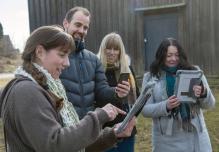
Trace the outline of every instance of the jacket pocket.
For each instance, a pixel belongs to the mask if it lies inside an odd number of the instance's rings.
[[[159,134],[163,135],[164,133],[164,131],[162,127],[161,120],[163,118],[160,117],[155,119],[154,120],[154,127],[153,125],[154,129],[154,132],[155,134]]]
[[[160,133],[163,135],[172,135],[173,127],[173,121],[175,121],[171,118],[167,117],[159,117],[159,123]]]

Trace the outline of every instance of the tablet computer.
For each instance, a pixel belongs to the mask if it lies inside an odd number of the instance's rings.
[[[125,118],[122,122],[118,129],[117,128],[116,133],[121,133],[126,127],[131,119],[138,114],[139,114],[139,113],[142,109],[150,97],[152,93],[153,87],[155,83],[156,82],[150,82],[152,83],[148,83],[144,88],[140,95],[137,99],[135,103],[132,107],[128,114],[127,114]]]
[[[174,94],[176,95],[180,102],[186,102],[195,103],[197,98],[196,98],[194,94],[193,87],[195,85],[200,85],[201,83],[201,78],[203,74],[204,73],[200,70],[178,70],[176,73],[176,78],[174,90]]]

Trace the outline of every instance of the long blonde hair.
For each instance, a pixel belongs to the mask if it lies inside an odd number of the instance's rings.
[[[103,65],[105,70],[106,70],[107,64],[107,60],[105,51],[107,50],[105,49],[114,49],[119,50],[119,59],[116,65],[120,67],[120,73],[130,73],[130,71],[128,63],[126,56],[125,48],[121,37],[120,35],[114,32],[107,34],[103,39],[100,46],[98,54],[98,56]]]
[[[119,50],[119,59],[116,65],[119,66],[120,72],[121,73],[129,73],[129,81],[131,88],[130,94],[131,92],[133,93],[133,99],[128,99],[130,100],[129,103],[132,104],[134,103],[137,97],[136,92],[136,86],[135,81],[133,75],[130,70],[128,61],[129,59],[127,54],[126,53],[124,45],[122,39],[120,35],[114,32],[111,33],[107,34],[103,39],[100,46],[99,51],[97,55],[102,63],[104,67],[105,71],[106,71],[107,66],[107,62],[106,53],[105,54],[106,49],[114,49]]]

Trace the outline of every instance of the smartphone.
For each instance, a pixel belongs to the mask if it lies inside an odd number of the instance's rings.
[[[118,83],[122,83],[122,81],[127,81],[128,83],[129,73],[121,73],[119,77]]]

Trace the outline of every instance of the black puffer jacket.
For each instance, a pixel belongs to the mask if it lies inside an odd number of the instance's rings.
[[[95,107],[94,108],[95,101],[98,102],[105,102],[105,104],[116,100],[116,98],[114,88],[109,87],[108,83],[107,83],[104,71],[101,63],[95,54],[85,49],[79,52],[75,52],[69,55],[70,66],[63,71],[60,77],[63,84],[66,90],[69,101],[72,102],[81,120],[88,111],[93,111]]]

